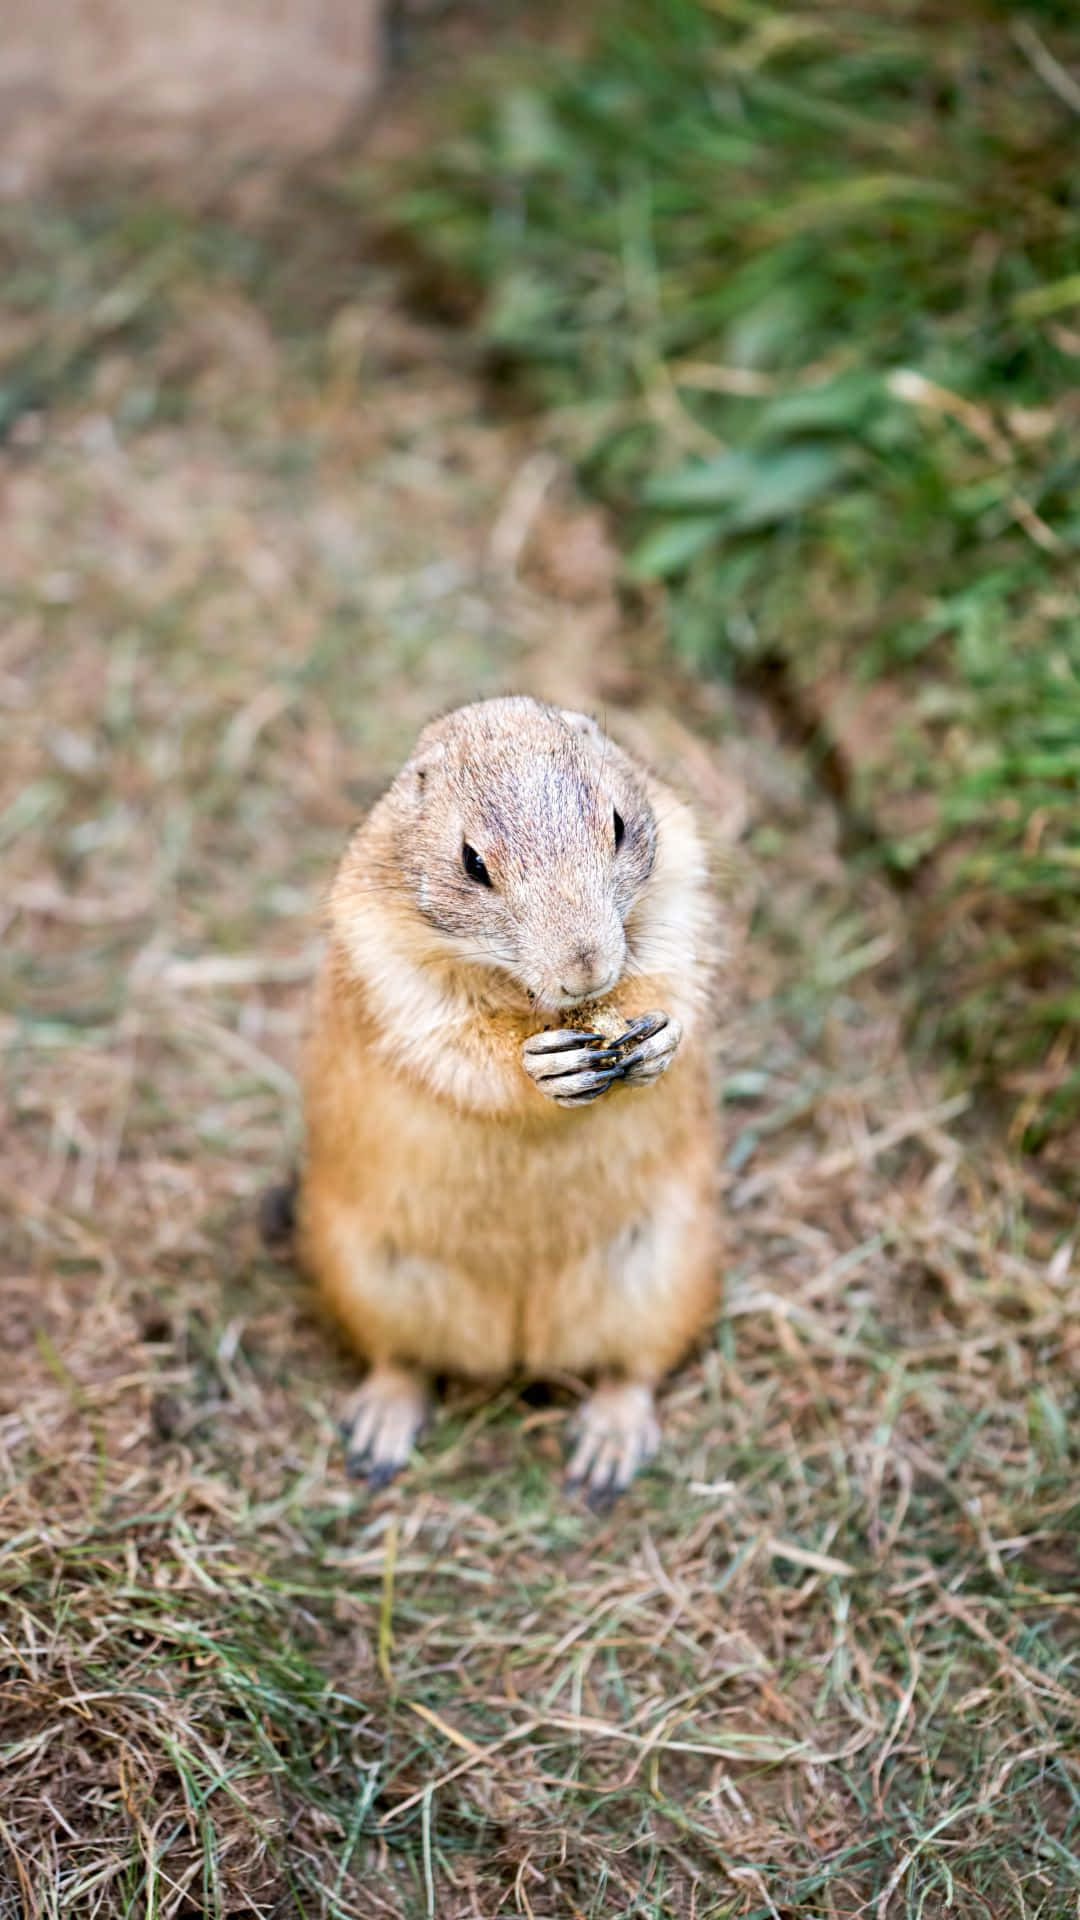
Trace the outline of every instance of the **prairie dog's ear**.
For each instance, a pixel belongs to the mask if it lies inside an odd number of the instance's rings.
[[[574,731],[587,737],[596,745],[602,745],[605,737],[598,723],[590,716],[582,712],[570,709],[560,709],[561,715]]]
[[[431,740],[426,737],[429,730],[425,730],[418,741],[416,750],[402,770],[401,780],[407,782],[417,796],[423,793],[427,776],[446,756],[446,746],[442,740]]]

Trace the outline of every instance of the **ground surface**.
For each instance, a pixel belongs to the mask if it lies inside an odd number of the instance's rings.
[[[170,229],[117,261],[82,227],[10,244],[24,262],[5,339],[31,324],[44,344],[0,469],[6,562],[0,664],[0,1199],[8,1217],[0,1273],[0,1912],[4,1915],[693,1915],[1068,1915],[1080,1903],[1080,1701],[1071,1216],[900,1039],[907,996],[897,904],[840,853],[832,815],[758,709],[668,674],[650,606],[619,604],[606,532],[545,451],[543,425],[500,422],[455,340],[403,318],[386,275],[357,265],[329,311],[284,321],[236,237],[211,258]],[[717,1055],[726,1115],[727,1307],[707,1348],[669,1386],[661,1461],[612,1515],[596,1519],[559,1488],[565,1407],[454,1389],[414,1471],[375,1500],[344,1479],[335,1419],[355,1373],[291,1272],[257,1247],[254,1202],[297,1142],[295,1070],[323,888],[346,832],[433,708],[513,685],[589,702],[686,779],[723,847],[736,847],[754,924]]]

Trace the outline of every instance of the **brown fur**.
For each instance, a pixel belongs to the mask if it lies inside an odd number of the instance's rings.
[[[708,1081],[708,992],[713,933],[701,851],[689,812],[582,717],[518,698],[464,708],[426,729],[411,760],[351,840],[331,894],[329,945],[317,990],[306,1072],[307,1157],[297,1206],[300,1256],[365,1359],[475,1376],[528,1372],[616,1373],[650,1383],[677,1362],[709,1316],[714,1297],[713,1108]],[[649,1087],[613,1086],[592,1104],[567,1110],[547,1099],[522,1067],[522,1044],[543,1027],[582,1026],[562,988],[618,968],[619,980],[603,999],[627,1019],[659,1007],[682,1023],[682,1044],[665,1076]],[[480,887],[462,869],[462,840],[481,852],[494,884]],[[626,827],[617,853],[610,824],[616,807]]]

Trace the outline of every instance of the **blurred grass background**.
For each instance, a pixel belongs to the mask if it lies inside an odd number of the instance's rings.
[[[905,885],[924,1033],[949,1045],[984,1093],[1006,1101],[1016,1140],[1039,1149],[1080,1113],[1080,1066],[1074,1042],[1080,948],[1080,392],[1080,24],[1073,9],[895,4],[772,7],[755,0],[630,2],[609,10],[589,46],[504,66],[433,153],[423,153],[393,210],[422,248],[480,294],[479,326],[502,370],[522,369],[588,487],[617,511],[629,580],[662,584],[672,646],[698,669],[773,689],[799,720],[868,857]],[[1053,1156],[1067,1175],[1073,1146]]]
[[[628,5],[607,13],[485,7],[469,2],[416,29],[379,123],[317,165],[199,197],[103,172],[0,212],[0,859],[0,1913],[4,1920],[279,1920],[641,1918],[645,1920],[1066,1920],[1080,1899],[1080,1538],[1073,1021],[1076,928],[1075,101],[1080,45],[1072,10]],[[598,1521],[560,1491],[565,1405],[452,1387],[417,1466],[376,1501],[344,1479],[334,1419],[356,1376],[291,1272],[256,1246],[255,1199],[297,1145],[295,1082],[322,890],[346,834],[433,710],[511,684],[584,702],[690,782],[705,824],[740,844],[754,924],[717,1049],[724,1128],[725,1305],[712,1339],[664,1390],[665,1453],[616,1513]]]

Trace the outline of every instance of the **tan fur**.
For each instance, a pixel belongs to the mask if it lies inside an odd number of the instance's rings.
[[[331,894],[329,944],[317,992],[305,1077],[308,1150],[299,1203],[299,1252],[329,1304],[367,1360],[468,1375],[617,1372],[650,1383],[677,1362],[709,1316],[714,1297],[713,1108],[707,1076],[709,971],[715,957],[703,856],[689,811],[581,717],[516,699],[462,709],[426,730],[412,759],[351,840]],[[618,966],[620,976],[604,1003],[627,1019],[660,1008],[682,1024],[683,1038],[670,1069],[651,1086],[614,1085],[592,1104],[567,1110],[544,1096],[522,1066],[522,1045],[544,1027],[584,1026],[560,988]],[[482,850],[494,885],[477,887],[462,872],[462,839]],[[625,816],[626,844],[614,852],[612,807]]]

